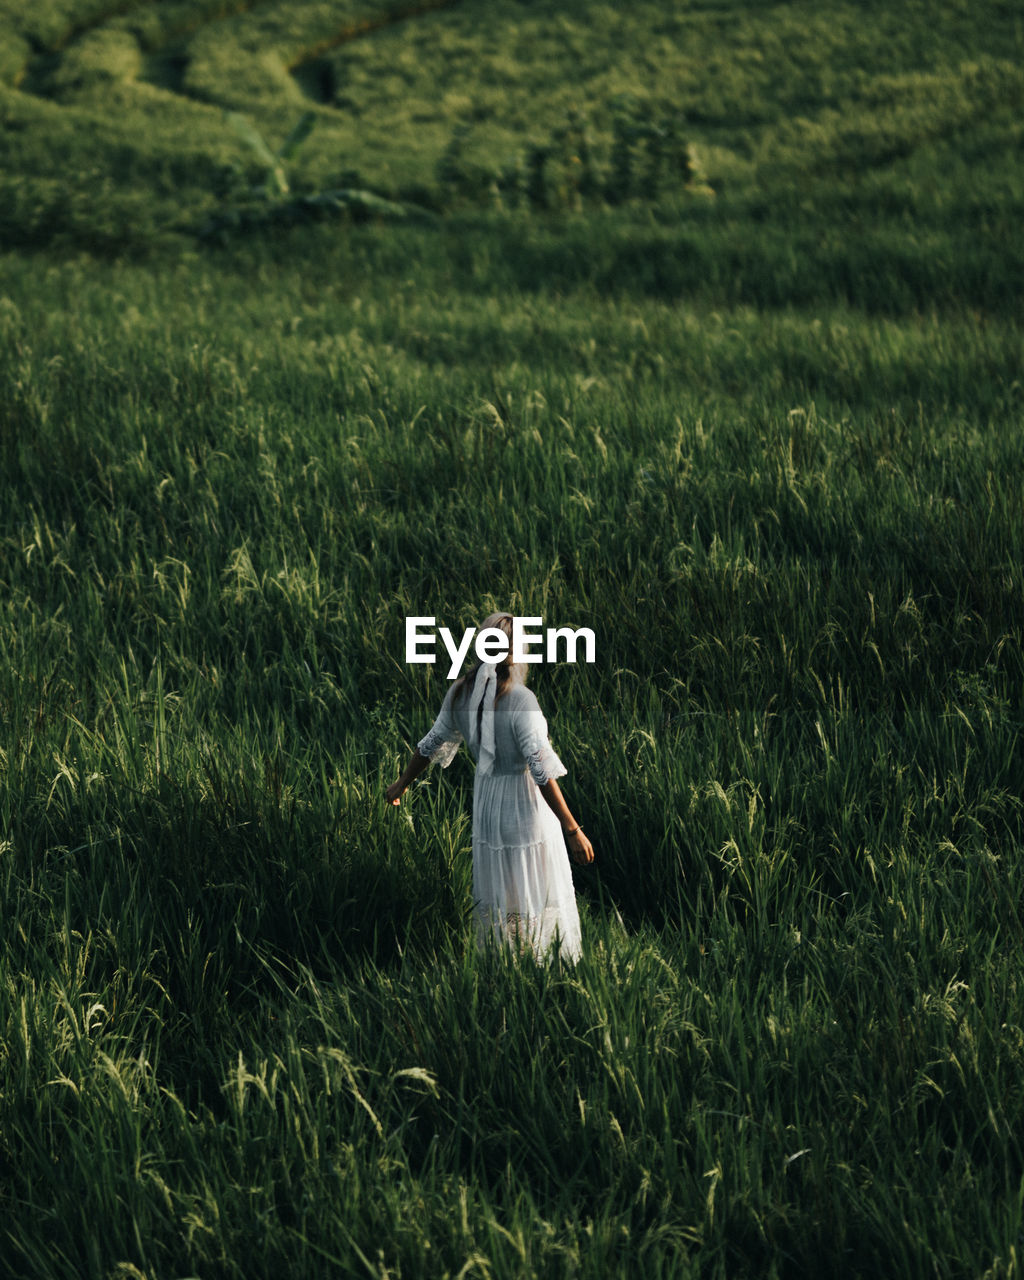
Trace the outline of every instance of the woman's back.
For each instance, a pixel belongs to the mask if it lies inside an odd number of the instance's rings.
[[[505,694],[494,702],[494,761],[491,771],[495,776],[523,773],[528,767],[540,785],[550,776],[561,776],[565,771],[549,744],[547,723],[534,693],[521,683],[512,683]],[[451,722],[468,744],[476,740],[470,731],[471,697],[468,687],[457,697],[458,691],[453,688],[445,701]]]

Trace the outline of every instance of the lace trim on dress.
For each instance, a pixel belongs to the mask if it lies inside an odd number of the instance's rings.
[[[477,902],[474,907],[474,921],[477,947],[483,949],[492,944],[510,947],[520,952],[534,953],[539,958],[548,958],[556,950],[563,959],[572,962],[578,959],[581,951],[579,933],[566,919],[563,910],[557,907],[546,908],[535,914],[503,910]]]
[[[421,755],[430,759],[431,763],[439,765],[443,768],[448,767],[456,755],[462,740],[461,733],[454,740],[447,738],[438,728],[432,728],[424,738],[417,744],[417,750]]]
[[[548,742],[538,739],[528,744],[527,749],[524,754],[529,771],[534,781],[538,786],[542,786],[552,779],[567,775],[568,771]]]

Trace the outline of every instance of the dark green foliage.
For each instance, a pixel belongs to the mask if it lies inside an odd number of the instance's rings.
[[[630,98],[618,104],[613,122],[613,140],[607,153],[594,141],[585,114],[574,108],[544,143],[527,143],[499,176],[489,167],[467,161],[467,146],[473,127],[464,121],[457,126],[437,165],[440,206],[494,205],[495,188],[505,205],[514,209],[522,203],[536,211],[575,210],[636,199],[656,203],[664,196],[685,193],[707,197],[714,194],[703,176],[694,142],[681,138],[674,109],[656,118],[649,105]]]

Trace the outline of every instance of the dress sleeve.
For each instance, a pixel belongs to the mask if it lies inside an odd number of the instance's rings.
[[[551,746],[549,739],[547,722],[533,694],[514,718],[513,725],[517,745],[528,767],[530,774],[538,786],[542,786],[552,779],[566,775],[568,771]]]
[[[448,767],[454,758],[463,739],[462,734],[455,726],[452,714],[452,702],[455,686],[449,688],[435,723],[426,735],[417,745],[418,753],[443,767]]]

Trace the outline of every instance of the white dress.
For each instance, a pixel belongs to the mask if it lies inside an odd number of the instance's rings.
[[[568,856],[561,825],[537,788],[546,782],[568,773],[549,743],[547,723],[534,694],[521,683],[512,683],[506,694],[494,702],[494,761],[489,773],[477,772],[474,783],[472,839],[474,916],[477,943],[484,946],[489,938],[528,947],[540,956],[558,939],[561,957],[575,961],[581,953],[581,931]],[[449,689],[434,725],[418,745],[418,752],[446,768],[463,740],[472,743],[475,737],[469,731],[470,689],[454,700],[455,685]]]

